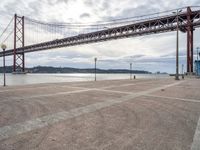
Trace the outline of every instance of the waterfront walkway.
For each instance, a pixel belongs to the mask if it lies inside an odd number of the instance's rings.
[[[41,84],[0,88],[0,150],[124,150],[191,150],[200,150],[200,80],[196,79],[188,79],[177,81],[173,79],[167,78],[165,79],[152,79],[124,80],[101,81],[93,82],[81,82],[48,84]]]

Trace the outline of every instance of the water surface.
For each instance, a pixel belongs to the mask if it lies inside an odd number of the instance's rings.
[[[21,74],[17,75],[11,74],[6,74],[6,84],[9,85],[25,85],[29,84],[46,83],[51,83],[66,82],[85,81],[93,81],[94,79],[94,74],[78,73],[74,73],[72,74]],[[120,79],[128,79],[130,78],[130,74],[97,74],[97,80],[103,80]],[[136,78],[167,78],[169,77],[168,75],[164,75],[146,74],[136,74]],[[3,74],[0,74],[0,83],[2,86],[3,82]]]

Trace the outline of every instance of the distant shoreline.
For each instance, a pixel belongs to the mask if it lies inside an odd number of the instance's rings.
[[[78,68],[62,67],[58,67],[44,66],[36,66],[38,67],[27,68],[25,69],[27,73],[33,73],[31,74],[39,73],[43,73],[43,74],[47,73],[49,74],[58,73],[62,74],[67,73],[95,73],[95,69],[93,68],[86,68],[82,69]],[[130,74],[130,70],[126,69],[96,69],[96,73],[101,74]],[[151,72],[143,70],[132,70],[131,72],[134,74],[152,74]],[[12,66],[7,66],[6,68],[6,72],[8,73],[12,73]],[[1,66],[0,68],[0,73],[4,72],[3,71],[3,69]]]

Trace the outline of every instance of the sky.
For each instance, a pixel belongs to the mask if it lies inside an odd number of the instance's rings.
[[[175,61],[176,39],[176,32],[170,32],[168,33],[156,34],[152,35],[122,39],[85,45],[77,46],[45,51],[26,54],[25,61],[26,67],[31,67],[40,65],[45,66],[65,67],[88,68],[92,68],[94,65],[94,57],[98,58],[97,67],[104,69],[128,69],[130,63],[133,63],[133,69],[138,70],[145,70],[153,72],[161,71],[162,72],[175,73]],[[121,1],[117,0],[50,0],[5,0],[1,0],[0,11],[0,34],[16,12],[19,15],[46,22],[54,22],[77,23],[75,22],[87,23],[104,22],[113,19],[124,18],[138,16],[184,7],[189,6],[198,6],[200,0],[176,0],[178,1],[170,0],[125,0]],[[186,33],[180,33],[180,68],[183,63],[186,67]],[[194,52],[196,53],[196,47],[200,46],[200,30],[196,29],[194,33]],[[12,57],[6,57],[6,64],[12,65]]]

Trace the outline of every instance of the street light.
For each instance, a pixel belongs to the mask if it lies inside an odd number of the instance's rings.
[[[197,49],[197,62],[198,60],[199,56],[198,58],[200,47],[195,48]]]
[[[199,52],[200,47],[199,49],[199,47],[195,48],[197,49],[197,57],[196,70],[197,76],[199,74],[198,69],[199,71],[199,65],[198,60],[199,56],[198,58]]]
[[[95,64],[95,82],[96,80],[96,66],[97,58],[94,58]]]
[[[177,32],[176,47],[176,73],[175,80],[179,80],[179,17],[178,19],[180,12],[181,14],[182,10],[178,10],[175,12],[172,13],[175,14],[176,14],[177,27],[176,28]]]
[[[132,80],[132,63],[130,63],[130,80]]]
[[[6,79],[5,72],[6,74],[5,61],[5,49],[8,47],[4,44],[2,44],[1,47],[3,50],[3,66],[4,80],[4,85],[2,86],[6,86]]]
[[[184,79],[184,64],[182,64],[182,79]]]

